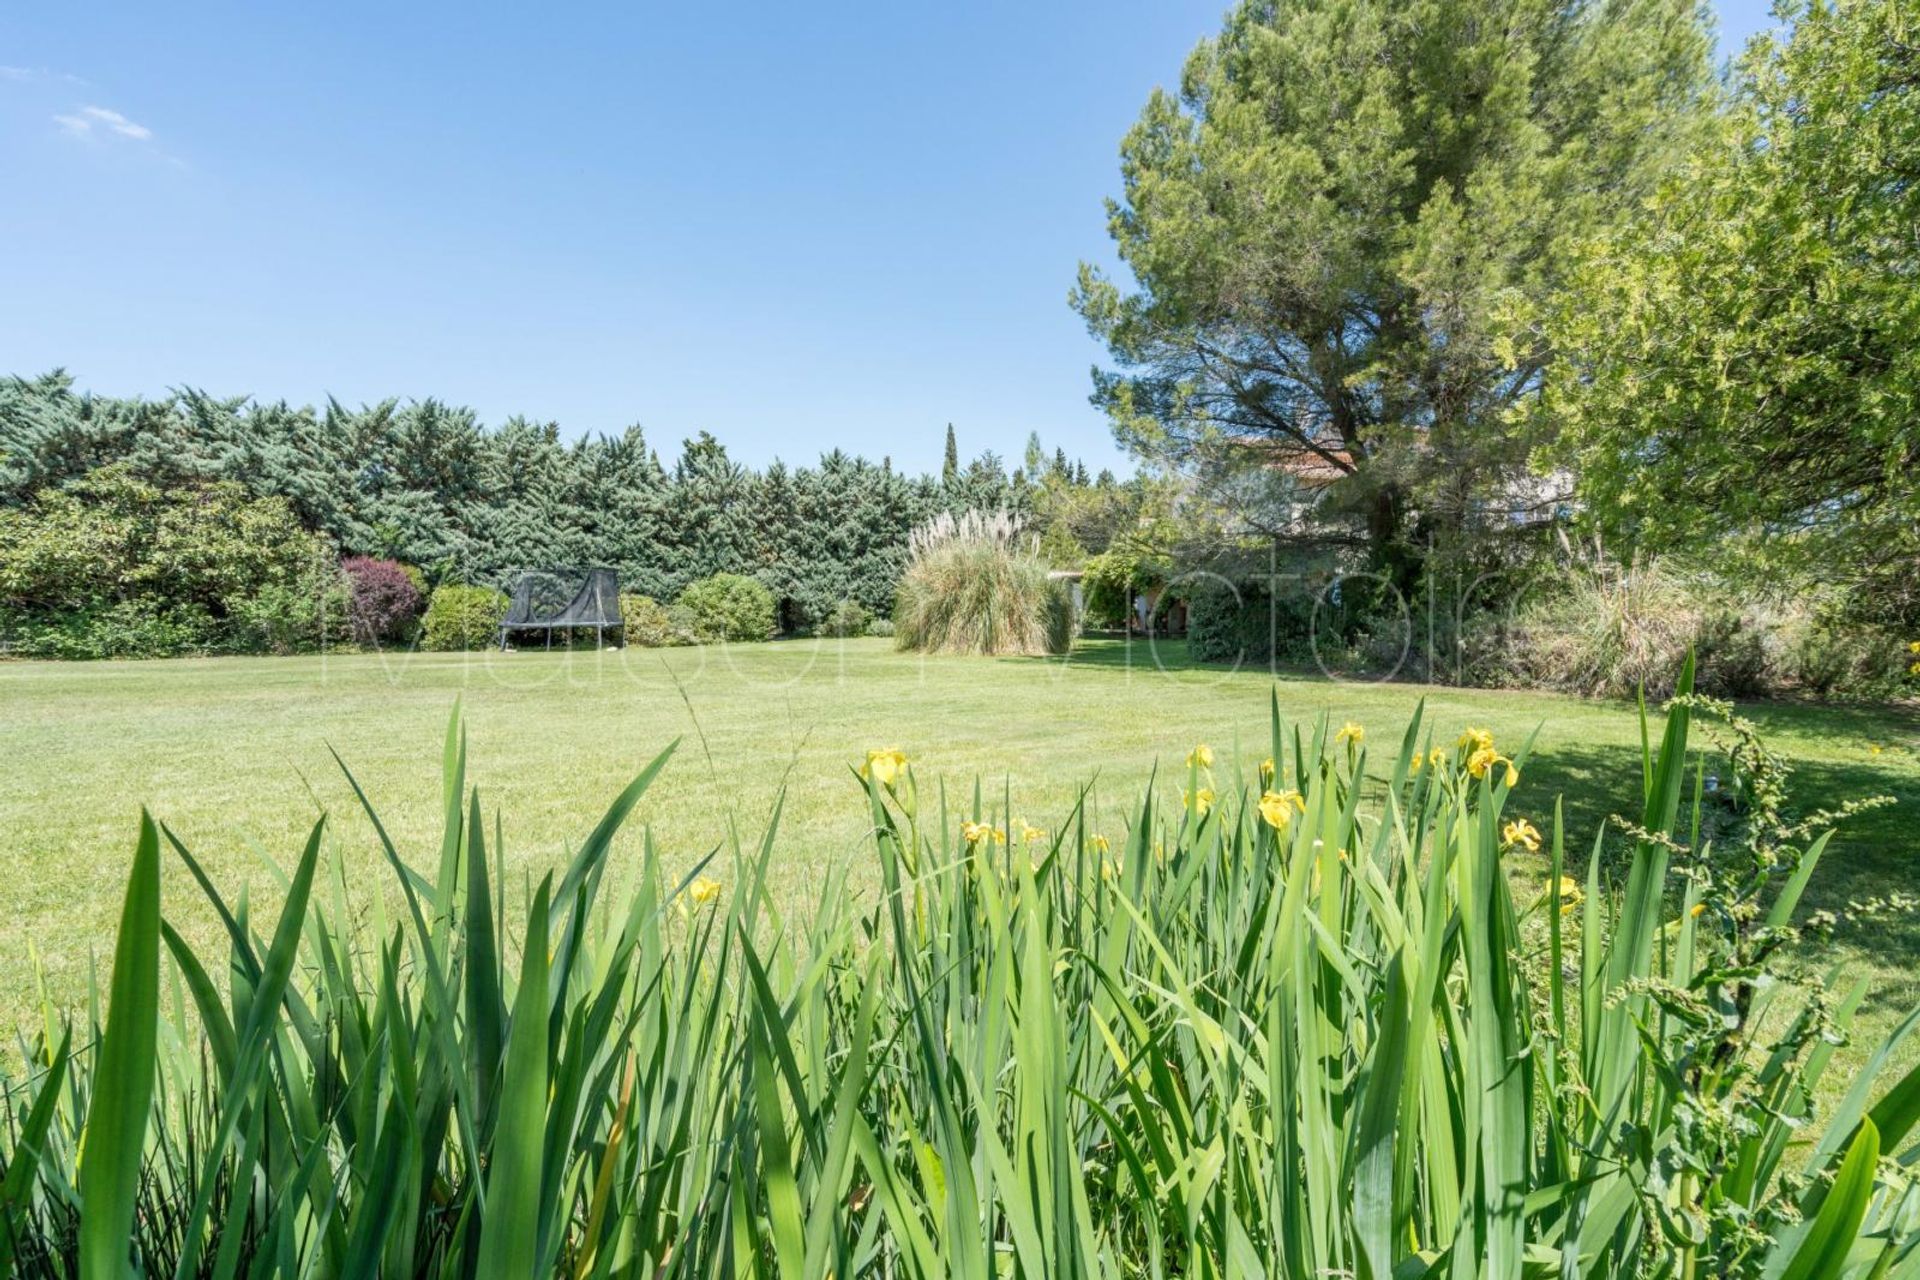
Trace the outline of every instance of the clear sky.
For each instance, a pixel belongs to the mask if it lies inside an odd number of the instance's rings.
[[[1102,417],[1086,402],[1089,366],[1102,355],[1064,301],[1080,258],[1110,261],[1101,200],[1118,189],[1117,145],[1153,86],[1172,83],[1190,46],[1218,26],[1221,0],[981,0],[944,4],[815,4],[17,4],[0,13],[0,374],[66,367],[95,392],[157,394],[175,385],[300,402],[429,395],[473,406],[492,422],[515,412],[558,421],[568,435],[641,423],[664,453],[706,428],[744,460],[805,462],[835,445],[918,470],[936,467],[949,420],[968,455],[988,447],[1017,458],[1029,430],[1098,466],[1119,460]],[[1761,0],[1717,0],[1725,49],[1770,21]]]

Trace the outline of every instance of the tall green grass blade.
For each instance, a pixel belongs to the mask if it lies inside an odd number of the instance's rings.
[[[477,1272],[477,1280],[522,1280],[537,1273],[540,1203],[549,1081],[549,1022],[548,957],[550,876],[536,889],[528,919],[520,985],[514,997],[505,1055],[497,1131],[486,1181]]]
[[[115,950],[107,1022],[95,1064],[79,1174],[81,1205],[79,1252],[80,1280],[123,1280],[131,1271],[130,1244],[155,1082],[161,899],[158,833],[152,818],[142,810],[138,843],[123,905]]]
[[[71,1030],[69,1026],[48,1063],[33,1102],[7,1154],[7,1166],[4,1180],[0,1180],[0,1276],[12,1276],[18,1243],[28,1234],[27,1218],[33,1188],[45,1156],[49,1132],[58,1109],[71,1052]]]
[[[1838,1275],[1856,1240],[1874,1190],[1875,1168],[1880,1152],[1880,1135],[1870,1120],[1864,1122],[1854,1138],[1815,1219],[1776,1274],[1770,1260],[1768,1274],[1782,1280],[1817,1280]]]
[[[496,939],[494,909],[490,894],[490,874],[477,792],[464,825],[466,855],[466,904],[463,918],[465,949],[462,966],[466,1020],[465,1029],[469,1052],[466,1066],[472,1075],[472,1089],[478,1111],[475,1124],[484,1132],[490,1128],[505,1046],[507,1014],[501,986],[501,961]]]

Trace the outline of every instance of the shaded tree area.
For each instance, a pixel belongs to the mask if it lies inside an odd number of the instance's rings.
[[[668,600],[716,572],[748,573],[766,584],[783,603],[783,626],[814,625],[848,599],[881,616],[889,613],[912,528],[941,512],[1008,510],[1042,536],[1054,513],[1071,512],[1080,534],[1046,539],[1049,552],[1064,563],[1100,552],[1109,534],[1086,510],[1127,510],[1132,485],[1104,472],[1095,478],[1059,450],[1029,467],[1011,467],[990,451],[963,463],[949,426],[942,476],[916,476],[834,449],[810,466],[748,468],[705,432],[685,442],[678,456],[664,460],[639,428],[568,441],[557,424],[516,417],[489,428],[468,409],[431,399],[313,408],[180,391],[155,401],[78,394],[68,374],[0,379],[0,509],[27,510],[56,493],[84,503],[91,477],[107,467],[126,481],[169,491],[221,486],[240,497],[282,501],[301,525],[344,554],[390,558],[421,567],[429,578],[505,585],[523,569],[598,564],[616,568],[628,590]]]

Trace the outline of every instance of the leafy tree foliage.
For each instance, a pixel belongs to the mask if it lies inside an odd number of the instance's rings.
[[[1505,302],[1558,289],[1568,246],[1643,198],[1698,129],[1712,98],[1709,36],[1693,0],[1246,0],[1189,57],[1177,93],[1155,92],[1122,148],[1123,199],[1110,205],[1110,231],[1139,288],[1129,291],[1083,265],[1073,302],[1120,367],[1095,373],[1095,392],[1124,444],[1223,485],[1317,467],[1341,476],[1333,495],[1376,562],[1409,574],[1418,533],[1463,530],[1526,462],[1526,444],[1503,410],[1536,387],[1549,352],[1504,360]]]
[[[1578,468],[1583,496],[1599,520],[1643,547],[1694,546],[1753,531],[1776,565],[1849,581],[1857,597],[1887,620],[1920,618],[1920,346],[1920,11],[1902,0],[1810,0],[1794,10],[1791,39],[1762,36],[1746,52],[1725,130],[1651,200],[1644,217],[1585,246],[1569,293],[1544,313],[1543,332],[1569,357],[1549,379],[1536,416],[1560,430],[1560,456]]]

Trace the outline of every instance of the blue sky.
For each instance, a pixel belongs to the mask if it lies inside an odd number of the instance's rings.
[[[1029,430],[1098,466],[1119,461],[1102,417],[1086,403],[1089,366],[1102,355],[1064,301],[1079,259],[1109,260],[1101,199],[1117,190],[1117,144],[1153,86],[1172,82],[1190,45],[1218,26],[1222,0],[974,0],[954,5],[374,5],[30,5],[0,13],[0,374],[68,367],[92,391],[155,394],[177,385],[300,402],[431,395],[471,405],[493,422],[514,412],[558,421],[569,435],[641,423],[663,453],[705,428],[745,460],[805,462],[834,445],[919,470],[936,466],[949,420],[968,454],[990,447],[1017,458]],[[1758,0],[1718,0],[1724,49],[1770,21]]]

